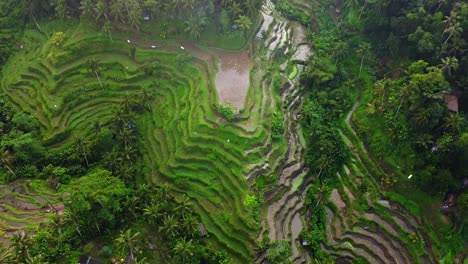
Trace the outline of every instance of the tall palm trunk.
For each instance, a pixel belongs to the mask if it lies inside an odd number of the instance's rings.
[[[10,173],[12,173],[15,177],[16,179],[17,176],[10,167],[6,164],[4,164],[7,169],[8,169]]]
[[[31,13],[31,14],[36,25],[39,30],[39,31],[43,31],[42,30],[39,25],[34,15]]]
[[[359,76],[358,77],[362,76],[361,75],[362,68],[363,66],[364,56],[362,56],[360,66],[359,72]]]
[[[98,80],[100,84],[101,88],[103,88],[103,86],[99,76],[96,70],[94,70],[95,73]]]

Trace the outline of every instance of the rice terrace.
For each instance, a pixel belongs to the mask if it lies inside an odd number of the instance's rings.
[[[468,161],[467,83],[468,59],[468,3],[456,1],[283,0],[1,0],[0,11],[0,263],[241,263],[273,264],[286,263],[400,263],[467,263]]]

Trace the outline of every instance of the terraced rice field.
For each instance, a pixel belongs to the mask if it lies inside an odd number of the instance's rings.
[[[346,118],[347,129],[341,130],[343,138],[349,145],[353,153],[352,161],[345,165],[337,175],[341,183],[340,188],[333,189],[326,206],[327,214],[327,239],[323,244],[323,249],[337,259],[353,259],[360,258],[370,263],[437,263],[430,237],[432,230],[422,218],[413,215],[401,205],[386,198],[375,179],[381,173],[379,167],[373,163],[365,148],[356,136],[350,122],[351,116],[358,106],[357,102]],[[416,236],[416,241],[411,241],[410,236]]]
[[[59,46],[52,45],[49,37],[34,30],[26,30],[24,41],[26,48],[20,52],[5,66],[2,87],[15,106],[39,120],[44,141],[57,148],[79,134],[88,137],[92,136],[93,123],[97,120],[111,125],[115,114],[114,107],[129,99],[137,103],[144,86],[153,96],[149,110],[138,116],[135,121],[138,129],[140,146],[144,159],[144,165],[141,169],[148,182],[157,185],[168,182],[175,194],[188,194],[209,234],[209,241],[213,247],[227,251],[235,263],[249,263],[254,255],[253,250],[258,227],[253,219],[251,210],[244,206],[243,201],[248,193],[250,173],[268,160],[273,164],[286,154],[285,143],[274,143],[268,135],[268,123],[263,118],[274,105],[271,92],[265,87],[260,90],[249,89],[242,109],[233,123],[226,121],[215,109],[214,104],[219,101],[214,84],[216,69],[217,52],[204,51],[193,45],[187,45],[185,49],[180,49],[180,43],[166,43],[154,49],[147,43],[138,43],[135,58],[130,57],[130,46],[125,39],[111,41],[94,34],[72,29],[66,32],[67,39]],[[90,58],[98,63],[98,79],[95,72],[87,65]],[[150,64],[155,70],[150,76],[144,70]],[[267,150],[275,153],[266,157]]]
[[[41,181],[20,180],[7,185],[0,186],[0,244],[9,245],[9,238],[17,232],[24,231],[28,233],[32,233],[38,228],[40,224],[47,221],[54,213],[63,214],[63,203],[61,203],[61,195],[48,187],[47,182]]]

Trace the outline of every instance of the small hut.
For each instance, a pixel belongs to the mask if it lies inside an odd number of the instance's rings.
[[[205,227],[204,227],[203,223],[198,223],[198,228],[200,232],[200,234],[202,237],[207,235],[208,234]]]
[[[443,99],[447,104],[448,110],[452,112],[458,113],[458,100],[457,96],[453,95],[447,95],[443,97]]]

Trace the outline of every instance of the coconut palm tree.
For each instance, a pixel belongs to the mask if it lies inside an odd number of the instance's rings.
[[[458,114],[453,113],[449,113],[448,115],[444,117],[444,125],[443,123],[442,127],[450,131],[452,131],[458,133],[460,130],[464,121],[464,118]]]
[[[81,4],[79,8],[81,12],[81,16],[88,19],[92,18],[94,15],[94,1],[92,0],[84,0],[80,2],[82,3]]]
[[[348,47],[349,48],[346,42],[342,41],[338,41],[333,51],[333,54],[335,58],[335,67],[337,64],[338,60],[346,55],[348,51]]]
[[[101,88],[103,87],[103,86],[98,73],[99,69],[99,65],[97,61],[93,58],[89,58],[87,61],[87,66],[89,71],[94,72],[100,84]]]
[[[116,1],[111,1],[110,6],[110,15],[114,22],[120,21],[121,22],[124,24],[128,24],[127,23],[125,19],[126,18],[125,14],[127,11],[127,9],[124,2],[122,1],[114,0]],[[91,0],[87,0],[89,1]]]
[[[232,5],[233,0],[221,0],[222,4],[222,7],[226,9],[227,8]]]
[[[59,246],[61,246],[62,242],[62,229],[65,225],[65,221],[63,217],[62,216],[58,214],[54,214],[54,215],[49,223],[49,227],[50,227],[53,233],[57,233]]]
[[[261,7],[262,1],[256,0],[246,0],[245,4],[246,6],[248,18],[249,17],[254,19]]]
[[[2,246],[0,246],[0,263],[11,263],[12,259],[12,253],[10,249]]]
[[[118,237],[114,240],[114,244],[117,252],[124,255],[124,256],[128,256],[130,253],[130,260],[133,262],[135,259],[135,253],[139,251],[140,249],[140,233],[138,232],[132,233],[132,232],[131,228],[125,231],[126,232],[121,231]]]
[[[116,173],[122,161],[122,159],[120,154],[114,147],[111,152],[107,153],[105,157],[105,162],[108,169],[114,174]]]
[[[240,4],[234,1],[233,1],[229,8],[229,11],[231,15],[231,19],[233,19],[233,20],[238,17],[242,12],[242,10]]]
[[[165,183],[164,183],[157,187],[156,195],[155,195],[157,198],[158,199],[165,202],[169,200],[170,196],[169,192],[170,190],[169,184]]]
[[[176,10],[177,14],[177,15],[179,18],[181,17],[183,12],[182,12],[183,10],[184,0],[171,0],[171,4],[173,9]]]
[[[83,136],[80,135],[75,137],[75,144],[81,152],[85,160],[87,167],[89,167],[89,164],[87,156],[88,148],[87,148],[85,140]]]
[[[15,179],[17,176],[13,171],[11,168],[15,159],[14,155],[8,150],[3,148],[1,148],[0,151],[0,160],[1,164],[7,168],[9,172],[15,176]]]
[[[28,256],[25,261],[25,264],[48,264],[50,263],[46,261],[42,255],[38,255],[34,256]]]
[[[162,203],[156,202],[152,202],[150,205],[143,209],[143,215],[147,220],[150,223],[154,225],[159,222],[163,217],[165,214],[164,207],[163,209]]]
[[[187,196],[185,196],[176,202],[179,203],[175,209],[175,211],[181,215],[183,217],[187,215],[192,213],[192,210],[190,200]]]
[[[452,73],[452,70],[457,70],[459,65],[458,63],[458,59],[455,57],[445,57],[447,58],[442,58],[441,61],[442,62],[439,66],[439,68],[446,72],[450,77]]]
[[[361,60],[359,72],[359,78],[361,75],[362,69],[364,60],[367,55],[370,51],[371,47],[370,43],[364,42],[360,42],[362,43],[359,43],[358,49],[357,51],[360,56],[361,56]]]
[[[148,87],[146,86],[144,86],[140,91],[139,100],[141,105],[145,107],[148,111],[151,111],[151,102],[153,101],[154,97],[152,93],[150,92]]]
[[[443,33],[448,33],[448,37],[447,38],[444,42],[445,45],[449,40],[450,38],[454,37],[458,37],[463,31],[462,26],[461,28],[460,22],[457,22],[450,25],[446,28],[445,29]]]
[[[163,224],[159,229],[159,231],[163,233],[166,237],[172,239],[176,237],[178,235],[179,231],[179,227],[177,219],[173,216],[175,215],[165,215],[163,219]]]
[[[187,215],[183,217],[181,226],[184,231],[184,233],[188,235],[188,237],[194,237],[198,232],[198,221],[194,215],[192,214],[187,214]]]
[[[142,13],[141,6],[137,3],[136,3],[132,5],[132,9],[131,7],[129,14],[128,12],[128,21],[130,25],[139,31],[140,31],[141,19]]]
[[[93,124],[93,129],[96,135],[101,131],[103,124],[101,120],[95,120]]]
[[[252,25],[252,22],[249,17],[241,15],[240,15],[238,19],[236,20],[235,21],[243,31],[245,38],[247,38],[248,32],[248,31]]]
[[[13,250],[13,257],[17,262],[21,263],[25,263],[29,255],[29,249],[32,243],[31,239],[28,237],[24,231],[20,231],[22,232],[18,232],[12,236],[10,240],[11,242],[11,247]]]
[[[187,15],[189,15],[194,16],[190,14],[193,10],[195,5],[195,1],[193,0],[183,0],[182,4],[183,10]]]
[[[173,249],[175,256],[181,259],[183,264],[185,263],[187,259],[193,256],[194,246],[191,239],[187,241],[185,238],[183,238],[178,240],[174,248]]]
[[[185,23],[186,25],[186,27],[184,31],[188,33],[191,39],[196,41],[200,39],[201,35],[201,27],[199,21],[199,20],[194,17],[192,17]]]
[[[112,29],[112,25],[111,25],[110,21],[106,20],[106,21],[103,25],[102,30],[104,33],[108,35],[112,42],[113,42],[113,39],[111,33]]]
[[[106,21],[109,21],[109,19],[107,15],[107,7],[104,1],[102,0],[101,0],[97,2],[94,8],[95,18],[96,22],[98,22],[101,18],[105,18]]]

